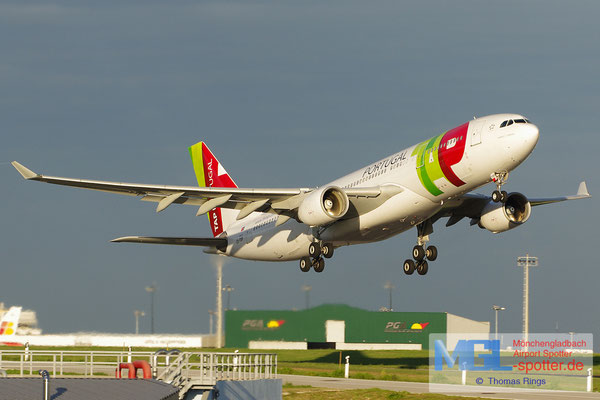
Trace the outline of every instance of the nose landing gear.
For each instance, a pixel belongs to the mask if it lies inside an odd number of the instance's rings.
[[[506,183],[508,179],[509,173],[507,172],[500,172],[498,173],[492,173],[490,176],[492,180],[496,185],[496,190],[492,192],[492,200],[495,202],[500,202],[505,203],[508,196],[507,192],[501,190],[502,185]]]

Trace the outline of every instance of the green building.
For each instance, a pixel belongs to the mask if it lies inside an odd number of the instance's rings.
[[[233,347],[263,349],[296,349],[329,348],[345,350],[397,349],[416,350],[429,348],[429,334],[434,333],[448,334],[455,333],[489,334],[489,322],[480,322],[442,312],[375,312],[338,304],[328,304],[304,310],[293,311],[281,310],[226,311],[225,321],[226,325],[225,334],[226,347]]]

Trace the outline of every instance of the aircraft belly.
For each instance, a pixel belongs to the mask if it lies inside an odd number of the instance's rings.
[[[308,255],[308,248],[313,239],[310,227],[292,220],[291,220],[278,227],[253,235],[249,231],[244,238],[243,231],[231,236],[232,240],[227,249],[227,255],[238,258],[251,260],[266,261],[282,261],[297,260],[304,256]]]
[[[327,228],[320,236],[323,241],[328,241],[338,245],[370,242],[383,240],[407,230],[418,224],[437,212],[442,207],[440,203],[434,202],[413,192],[407,190],[391,198],[379,207],[372,211],[353,219],[338,222]]]

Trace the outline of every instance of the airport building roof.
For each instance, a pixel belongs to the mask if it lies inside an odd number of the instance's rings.
[[[89,379],[67,378],[50,378],[50,385],[49,398],[56,400],[73,400],[77,399],[98,400],[110,399],[119,400],[123,399],[158,400],[178,400],[178,389],[168,384],[154,380],[135,379],[95,378]],[[42,397],[43,389],[43,378],[0,378],[0,400],[12,400],[16,399],[25,400],[38,400]]]

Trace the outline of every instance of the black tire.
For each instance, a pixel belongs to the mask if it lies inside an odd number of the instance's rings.
[[[424,246],[417,245],[415,246],[414,246],[412,255],[413,255],[414,260],[419,261],[421,261],[425,256],[425,251],[423,247]]]
[[[321,253],[323,256],[324,257],[329,259],[330,258],[333,256],[334,250],[333,246],[330,244],[324,244],[321,248]]]
[[[428,246],[426,250],[426,256],[427,260],[431,261],[435,261],[437,259],[438,253],[437,248],[434,246]]]
[[[508,193],[505,191],[501,191],[501,195],[500,200],[502,203],[505,203],[508,197]]]
[[[416,267],[417,273],[420,275],[426,275],[428,271],[428,265],[427,261],[423,260],[424,261],[419,262]]]
[[[497,190],[496,190],[492,192],[492,201],[495,202],[499,202],[501,200],[502,196],[501,192]]]
[[[307,272],[311,269],[312,263],[310,257],[302,257],[300,260],[300,268],[302,272]]]
[[[409,259],[406,259],[403,265],[403,270],[406,275],[411,275],[414,273],[415,269],[415,263],[413,260]]]
[[[315,260],[313,264],[313,268],[315,271],[315,272],[319,273],[323,271],[325,266],[325,262],[324,259],[319,257],[319,258]]]
[[[310,244],[309,249],[309,253],[310,257],[315,258],[319,257],[321,254],[321,247],[319,243],[318,242],[314,242]]]

